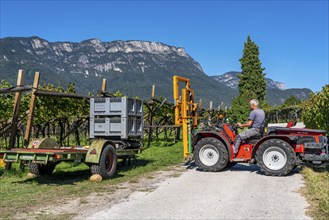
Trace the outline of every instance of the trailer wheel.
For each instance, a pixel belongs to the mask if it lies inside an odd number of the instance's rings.
[[[104,178],[109,178],[113,177],[116,173],[117,161],[117,155],[115,149],[112,145],[106,145],[103,150],[101,155],[99,164],[92,164],[90,168],[92,174],[98,174],[102,176]]]
[[[41,175],[39,176],[51,175],[55,168],[56,164],[57,163],[40,164],[38,164],[30,162],[28,165],[29,171],[29,172],[34,174],[38,176]]]
[[[286,142],[282,140],[278,139],[270,139],[261,144],[259,148],[256,153],[256,160],[259,167],[260,171],[266,175],[273,176],[285,176],[289,174],[293,170],[295,166],[295,153],[292,147]]]
[[[201,169],[205,171],[211,171],[216,172],[221,170],[225,168],[228,162],[228,152],[226,148],[223,143],[219,140],[218,139],[209,137],[210,138],[204,138],[197,142],[194,149],[194,156],[196,165]]]

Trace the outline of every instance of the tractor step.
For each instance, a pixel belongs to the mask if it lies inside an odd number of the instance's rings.
[[[231,161],[236,162],[245,162],[246,160],[242,158],[235,158]]]

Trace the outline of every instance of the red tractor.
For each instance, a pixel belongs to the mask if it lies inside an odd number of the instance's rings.
[[[329,161],[328,150],[329,140],[325,135],[327,131],[310,129],[292,128],[291,126],[283,127],[270,127],[266,129],[264,125],[261,131],[261,135],[242,142],[236,157],[234,157],[233,148],[233,143],[237,134],[237,125],[223,124],[221,128],[211,129],[204,129],[197,131],[194,135],[192,144],[195,162],[198,167],[205,171],[219,171],[227,167],[233,166],[237,163],[246,163],[257,164],[261,172],[266,175],[275,176],[284,176],[288,174],[299,165],[310,165],[316,167],[325,167]]]

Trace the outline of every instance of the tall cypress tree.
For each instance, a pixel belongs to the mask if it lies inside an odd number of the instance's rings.
[[[233,120],[241,122],[247,120],[249,112],[249,101],[254,98],[259,100],[261,104],[265,102],[266,86],[265,75],[263,72],[265,68],[262,68],[261,64],[262,64],[259,58],[259,48],[251,39],[249,35],[247,40],[244,44],[243,55],[240,60],[242,72],[238,75],[239,79],[239,96],[234,99],[232,103],[232,107],[229,113]]]
[[[251,40],[250,36],[248,36],[247,40],[244,44],[243,55],[240,60],[242,72],[238,76],[240,80],[239,83],[239,95],[246,95],[250,97],[255,98],[261,101],[265,100],[266,87],[265,74],[262,72],[266,69],[261,67],[261,62],[259,58],[259,49],[257,45]]]

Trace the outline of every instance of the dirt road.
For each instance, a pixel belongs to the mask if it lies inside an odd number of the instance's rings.
[[[220,172],[214,173],[198,171],[194,167],[185,172],[175,178],[169,178],[152,186],[154,190],[137,191],[133,193],[127,198],[123,199],[111,206],[88,216],[89,219],[311,219],[304,214],[308,204],[298,191],[303,185],[302,176],[296,172],[289,176],[285,177],[270,177],[260,174],[256,166],[242,165],[236,165],[230,169]]]

